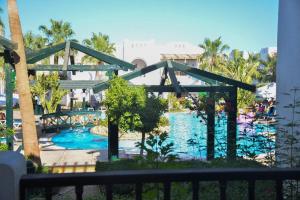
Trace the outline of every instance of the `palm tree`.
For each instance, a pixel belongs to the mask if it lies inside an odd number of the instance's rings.
[[[104,53],[111,55],[115,52],[115,44],[110,42],[109,40],[109,36],[101,33],[92,33],[92,37],[89,39],[85,39],[83,40],[83,44],[91,48]],[[84,56],[82,60],[83,62],[87,62],[97,64],[101,63],[96,59],[89,56]]]
[[[0,35],[3,36],[4,36],[5,31],[4,30],[4,24],[1,18],[0,19]],[[2,7],[1,9],[0,7],[0,13],[4,12],[3,11]]]
[[[104,53],[111,55],[115,52],[115,44],[110,42],[109,37],[110,36],[100,33],[92,33],[92,37],[89,39],[85,39],[83,40],[83,44],[91,48]],[[86,63],[101,64],[102,62],[92,57],[86,55],[82,58],[82,62]],[[100,75],[98,71],[97,71],[95,75],[95,79],[100,79]]]
[[[36,162],[39,164],[41,163],[40,158],[40,154],[37,133],[33,108],[33,104],[29,84],[28,74],[26,62],[26,58],[21,25],[17,5],[16,0],[8,0],[8,11],[9,23],[12,41],[18,44],[18,48],[15,52],[17,56],[14,56],[15,62],[15,67],[17,79],[17,88],[19,96],[20,108],[22,123],[23,138],[24,152],[25,156],[29,156]]]
[[[275,55],[268,55],[267,59],[265,60],[260,60],[261,64],[260,73],[261,71],[261,77],[260,81],[261,81],[265,83],[272,82],[276,82],[276,70],[277,58],[277,54],[273,54]]]
[[[242,53],[238,50],[233,50],[232,54],[232,58],[228,61],[226,66],[222,66],[222,71],[224,75],[228,77],[242,82],[251,84],[255,78],[259,77],[259,73],[257,70],[259,65],[259,61],[255,56],[250,54],[248,59],[244,58]]]
[[[38,50],[46,47],[47,39],[42,37],[43,36],[33,34],[33,32],[31,31],[29,31],[25,33],[24,38],[24,43],[25,47],[30,49],[33,50]]]
[[[1,65],[0,72],[0,91],[1,93],[4,87],[4,81],[5,77],[3,68],[4,64],[4,60],[2,56],[0,59],[0,67]],[[4,24],[1,18],[0,19],[0,36],[4,36]],[[0,13],[4,12],[3,11],[2,7],[1,9],[0,7]]]
[[[39,29],[46,37],[48,41],[49,44],[52,45],[58,44],[66,41],[67,40],[72,39],[75,33],[72,28],[70,23],[62,21],[63,20],[58,21],[51,19],[50,18],[50,22],[51,24],[49,28],[47,26],[43,25],[40,26]],[[63,52],[54,56],[54,64],[58,64],[58,59],[64,55]]]
[[[252,84],[253,82],[259,75],[258,69],[259,65],[259,60],[257,59],[257,55],[251,54],[250,54],[248,59],[244,58],[242,53],[238,50],[233,50],[231,59],[227,61],[226,65],[222,66],[221,67],[222,74],[227,77],[240,81],[245,83]],[[238,93],[239,107],[247,106],[250,102],[251,104],[255,97],[252,93],[251,93],[244,90],[239,90]]]
[[[47,41],[47,39],[42,37],[43,36],[33,34],[33,32],[31,31],[29,31],[25,33],[24,38],[24,44],[26,48],[27,51],[34,51],[39,50],[46,47]],[[41,62],[44,64],[48,64],[50,63],[50,59],[47,57]]]
[[[221,65],[223,61],[225,56],[224,51],[228,50],[229,48],[230,47],[226,44],[223,44],[221,40],[221,37],[220,37],[212,41],[208,38],[205,38],[203,44],[199,44],[199,48],[200,47],[205,51],[199,56],[200,66],[201,68],[207,70],[211,72],[213,72],[213,70],[218,70],[218,66],[220,63]]]

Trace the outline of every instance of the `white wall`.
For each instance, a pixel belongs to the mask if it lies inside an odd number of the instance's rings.
[[[279,136],[277,138],[277,142],[281,147],[279,152],[278,150],[279,155],[277,157],[279,161],[283,161],[288,157],[282,153],[290,154],[290,151],[286,151],[284,148],[288,146],[283,142],[286,141],[286,135],[292,135],[291,129],[284,126],[287,123],[291,121],[293,116],[291,110],[283,107],[293,103],[293,97],[290,95],[286,95],[286,93],[294,93],[290,90],[296,87],[300,88],[300,0],[280,0],[279,11],[278,34],[278,56],[277,73],[276,71],[277,79],[277,100],[279,103],[277,107],[278,114],[280,118],[278,128],[284,128],[287,132],[286,134],[278,130]],[[300,156],[300,151],[296,150],[293,152],[295,156]],[[295,98],[299,101],[300,97],[300,90]],[[295,120],[300,120],[300,115],[295,115]],[[300,136],[293,135],[300,141]],[[300,131],[300,129],[296,127],[295,131]],[[285,164],[281,163],[281,166],[286,166]]]

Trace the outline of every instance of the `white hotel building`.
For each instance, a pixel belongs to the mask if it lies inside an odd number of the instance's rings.
[[[173,42],[162,44],[158,43],[154,40],[144,41],[135,41],[125,40],[121,43],[116,44],[116,49],[115,56],[118,58],[126,61],[136,65],[139,69],[159,62],[163,60],[171,60],[183,63],[193,67],[198,67],[197,57],[204,51],[199,46],[195,45],[185,42]],[[158,69],[143,76],[135,78],[131,82],[138,85],[158,85],[160,82],[162,71],[164,69]],[[69,73],[69,78],[72,80],[95,80],[95,72],[77,72],[75,76]],[[183,85],[197,84],[201,84],[201,82],[189,76],[183,75],[179,72],[176,72],[177,78],[179,82]],[[268,54],[269,55],[276,53],[277,49],[273,47],[261,49],[260,53],[262,58],[266,58]],[[84,54],[80,52],[75,56],[75,64],[82,64],[82,58]],[[82,97],[82,90],[76,90],[75,93],[79,101]],[[107,79],[104,72],[100,72],[100,77],[96,78],[103,81]],[[87,96],[88,98],[93,91],[87,91]],[[127,73],[126,71],[122,71],[118,74],[121,75]],[[62,64],[63,62],[63,58],[60,58],[59,63]],[[50,62],[53,63],[54,59],[52,55]]]
[[[115,56],[118,58],[126,61],[136,65],[138,69],[149,65],[157,63],[163,60],[173,60],[178,62],[185,63],[191,66],[196,67],[198,66],[197,58],[203,51],[200,47],[184,42],[174,42],[163,44],[157,44],[154,40],[146,41],[133,41],[125,40],[121,43],[116,45],[116,49]],[[160,82],[162,71],[164,69],[159,69],[142,76],[131,80],[132,83],[140,85],[146,84],[147,85],[158,85]],[[95,72],[77,72],[76,75],[68,74],[71,80],[95,80]],[[200,81],[188,76],[182,76],[182,74],[177,71],[176,75],[179,82],[184,85],[195,84],[200,84]],[[82,58],[84,54],[80,52],[75,56],[75,64],[82,64]],[[75,90],[75,94],[79,101],[82,97],[82,90]],[[105,72],[100,72],[100,77],[97,78],[97,80],[107,80],[107,77],[105,76]],[[87,100],[90,98],[88,98],[92,93],[92,91],[87,91]],[[120,75],[127,73],[129,71],[120,71],[119,74]],[[50,59],[50,63],[54,63],[54,55]],[[63,64],[63,58],[59,58],[59,64]],[[67,97],[67,102],[69,102],[69,97]]]

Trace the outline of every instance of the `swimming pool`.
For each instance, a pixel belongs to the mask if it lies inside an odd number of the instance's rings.
[[[6,138],[4,137],[0,137],[0,143],[6,143]]]
[[[169,141],[174,142],[174,151],[181,156],[190,157],[206,157],[206,126],[195,114],[189,113],[169,113],[168,116],[170,123]],[[69,149],[107,149],[108,145],[108,141],[107,137],[93,134],[90,133],[88,128],[73,129],[64,130],[52,138],[52,142],[56,145]],[[263,153],[255,146],[260,144],[251,143],[251,136],[260,133],[268,131],[269,132],[275,132],[275,128],[271,126],[259,125],[255,125],[251,126],[247,125],[238,125],[238,145],[246,147],[253,150],[258,154]],[[216,119],[215,136],[216,156],[223,155],[226,151],[226,131],[227,127],[226,122],[226,117]],[[129,149],[135,149],[135,141],[124,141],[120,140],[120,148]],[[188,143],[189,139],[193,139],[194,144]],[[263,136],[262,141],[265,139]]]

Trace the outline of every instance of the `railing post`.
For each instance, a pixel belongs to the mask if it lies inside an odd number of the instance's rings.
[[[112,200],[113,199],[113,195],[112,186],[113,185],[110,184],[106,185],[106,200]]]
[[[164,185],[164,200],[170,200],[171,198],[171,183],[169,182],[165,182]]]
[[[233,160],[231,159],[236,159],[237,147],[236,148],[237,132],[237,88],[235,87],[231,88],[229,94],[229,99],[227,99],[227,106],[228,115],[227,124],[227,159]]]
[[[213,160],[214,158],[215,134],[215,97],[214,99],[215,93],[211,92],[210,92],[208,97],[207,98],[207,106],[206,110],[207,118],[207,160]]]
[[[75,186],[76,200],[82,200],[83,199],[82,194],[83,196],[83,186],[81,185],[77,185]]]
[[[248,200],[255,200],[255,181],[253,180],[249,180],[248,183]]]
[[[47,187],[46,186],[45,191],[46,200],[51,200],[52,198],[52,188],[51,187]]]
[[[26,174],[26,163],[24,157],[20,154],[12,151],[9,151],[5,152],[0,152],[0,189],[1,187],[0,194],[0,199],[7,200],[18,200],[21,195],[21,199],[25,199],[25,188],[23,188],[21,183],[20,182],[21,177]]]
[[[142,200],[142,186],[143,188],[142,183],[136,183],[136,187],[135,191],[136,195],[136,200]]]
[[[224,180],[222,180],[219,182],[220,186],[220,200],[226,200],[227,196],[226,197],[227,182]]]
[[[198,181],[194,181],[192,182],[192,186],[193,198],[191,199],[195,200],[199,200],[199,182]]]
[[[276,200],[283,200],[283,190],[282,192],[283,188],[283,184],[282,180],[276,180]]]

